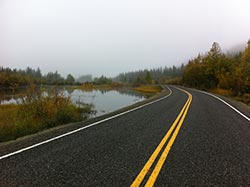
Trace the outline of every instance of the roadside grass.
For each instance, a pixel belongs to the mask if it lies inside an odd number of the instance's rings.
[[[162,88],[160,86],[154,85],[142,85],[133,89],[136,91],[137,91],[145,93],[157,93],[162,91]]]
[[[232,95],[232,91],[227,89],[216,88],[216,89],[211,90],[211,92],[217,94],[225,96],[227,96],[227,97]]]
[[[34,91],[29,91],[29,93],[26,97],[22,99],[22,102],[18,104],[14,104],[0,105],[0,142],[16,139],[16,138],[30,134],[38,132],[45,129],[68,123],[80,121],[87,117],[82,114],[90,112],[91,106],[85,106],[85,108],[79,108],[72,104],[69,97],[65,97],[61,94],[55,91],[51,95],[43,96],[42,92],[34,94]]]
[[[7,104],[9,105],[0,105],[0,142],[7,140],[14,139],[16,133],[14,132],[16,128],[16,124],[17,114],[19,110],[20,105],[11,104]]]
[[[250,105],[250,94],[249,93],[245,93],[244,95],[243,93],[242,100],[242,101],[248,105],[249,107]]]
[[[244,95],[233,96],[233,95],[232,91],[227,89],[222,89],[219,88],[211,90],[211,92],[217,94],[227,97],[234,99],[234,100],[242,102],[248,105],[249,107],[250,105],[250,94],[248,93],[242,94]]]
[[[249,107],[250,105],[250,94],[248,93],[246,93],[241,96],[231,97],[236,100],[244,103],[248,105]]]

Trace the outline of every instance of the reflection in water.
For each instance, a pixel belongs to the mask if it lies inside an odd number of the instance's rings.
[[[137,92],[125,90],[99,90],[85,91],[77,89],[75,89],[70,95],[72,102],[76,104],[86,103],[87,104],[93,105],[93,108],[96,112],[95,116],[99,116],[103,114],[108,113],[121,108],[143,100],[146,98],[141,94]],[[67,95],[67,93],[64,94]]]
[[[93,106],[93,111],[95,111],[92,115],[92,117],[99,116],[103,114],[111,112],[121,108],[143,100],[147,97],[138,92],[136,92],[132,90],[127,89],[109,90],[87,90],[75,89],[64,87],[66,88],[61,88],[62,93],[66,96],[70,96],[72,103],[80,107],[81,106],[85,104],[89,104]],[[21,91],[23,92],[16,92],[15,94],[11,93],[12,94],[4,93],[0,93],[0,103],[2,104],[19,103],[22,96],[25,96],[25,91]],[[50,92],[50,89],[47,89],[44,95],[47,95],[48,92]]]
[[[0,104],[17,104],[21,102],[21,98],[25,96],[26,94],[25,95],[25,90],[19,90],[14,92],[14,91],[7,90],[5,91],[1,91],[0,94]]]

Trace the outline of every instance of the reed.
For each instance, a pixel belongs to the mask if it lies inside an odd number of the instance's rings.
[[[154,85],[144,85],[134,88],[135,91],[137,91],[145,93],[157,93],[162,91],[162,88],[160,86]]]
[[[36,92],[35,94],[34,88],[29,88],[26,96],[22,98],[22,103],[16,104],[0,105],[0,142],[16,139],[16,138],[41,131],[42,130],[60,125],[83,120],[87,116],[82,113],[88,113],[91,108],[86,105],[84,109],[76,106],[72,104],[70,98],[65,96],[61,93],[55,90],[47,96],[44,96],[42,91]]]

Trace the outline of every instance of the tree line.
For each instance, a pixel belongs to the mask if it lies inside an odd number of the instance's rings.
[[[106,84],[110,84],[114,81],[113,80],[102,75],[101,77],[92,78],[92,75],[88,74],[89,75],[83,75],[76,79],[70,74],[69,73],[65,79],[58,71],[52,72],[42,75],[40,68],[35,69],[28,67],[24,70],[20,69],[19,70],[15,69],[0,67],[0,90],[3,89],[26,87],[28,85],[33,84],[40,85],[38,84],[53,85],[79,85],[86,82],[92,83],[96,85]]]
[[[242,96],[247,93],[250,93],[250,39],[247,46],[244,51],[240,52],[236,54],[226,54],[222,52],[220,47],[218,43],[214,42],[211,48],[208,52],[203,55],[199,54],[196,58],[189,60],[189,61],[184,70],[182,78],[182,82],[184,85],[194,87],[205,90],[220,89],[230,90],[232,96]]]
[[[76,83],[75,79],[74,78],[71,74],[68,74],[66,78],[62,77],[57,71],[53,72],[50,72],[44,75],[42,75],[40,68],[35,69],[28,67],[24,70],[20,69],[19,70],[15,69],[0,67],[0,87],[3,88],[16,88],[24,86],[26,86],[32,83],[34,84],[38,84],[59,85],[71,85]]]
[[[117,76],[114,79],[114,81],[133,84],[148,84],[155,83],[153,84],[164,83],[172,79],[177,78],[182,76],[184,68],[185,68],[184,64],[182,64],[182,65],[178,67],[174,66],[170,67],[163,67],[151,69],[147,70],[148,69],[143,70],[127,72],[125,73],[121,73]]]

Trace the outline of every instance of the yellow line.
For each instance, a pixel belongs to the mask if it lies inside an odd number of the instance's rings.
[[[169,141],[166,147],[157,163],[154,169],[145,186],[146,187],[152,187],[154,184],[164,163],[165,162],[167,157],[174,142],[178,134],[181,127],[186,116],[190,105],[192,100],[192,95],[188,93],[190,98],[188,105],[186,108],[184,113],[177,127]]]
[[[190,98],[191,100],[190,96],[179,114],[171,127],[168,131],[167,133],[161,141],[160,143],[155,150],[145,165],[136,178],[133,182],[131,186],[129,187],[139,187],[141,183],[145,177],[155,160],[162,148],[165,144],[166,142],[169,138],[176,126],[179,120],[184,112],[186,107],[187,107],[190,101],[191,104]]]

